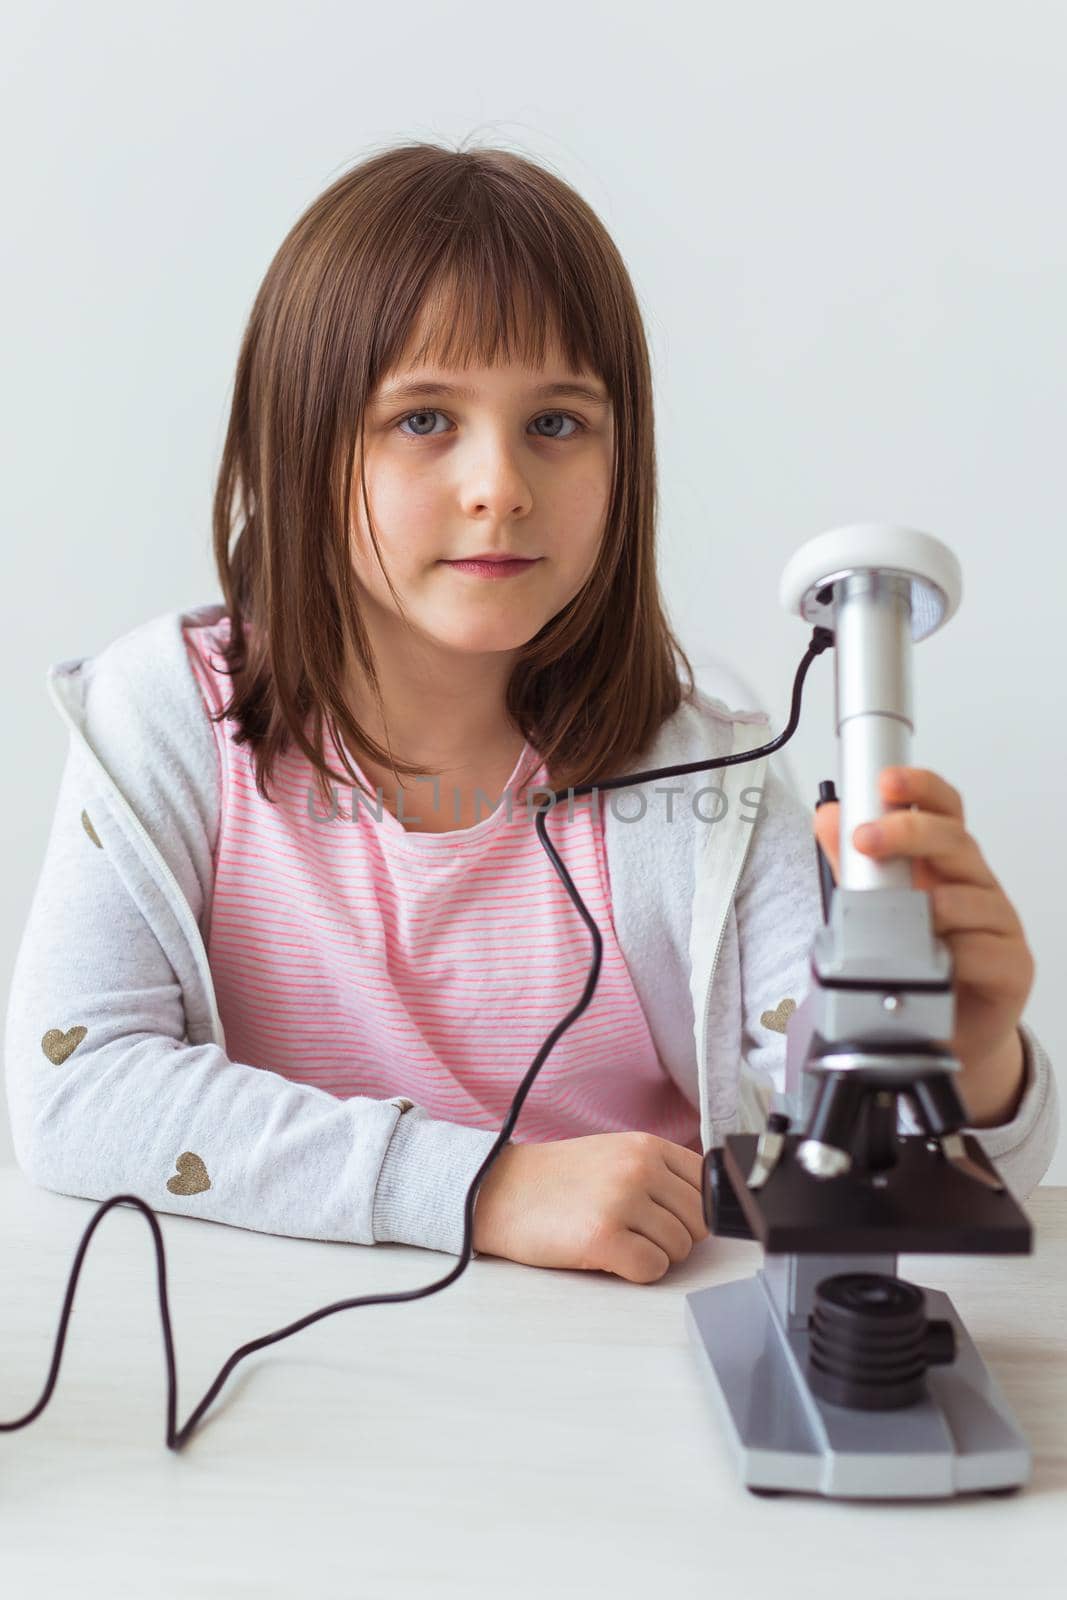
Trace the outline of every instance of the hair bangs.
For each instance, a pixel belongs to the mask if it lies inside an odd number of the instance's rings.
[[[608,380],[595,349],[595,331],[582,307],[566,300],[566,287],[547,273],[544,264],[502,236],[494,236],[484,250],[455,252],[455,259],[445,259],[422,289],[421,299],[398,348],[383,353],[383,370],[394,371],[402,361],[417,370],[433,364],[449,370],[464,370],[475,364],[489,368],[514,363],[537,369],[545,368],[551,354],[558,351],[573,372],[592,372]]]

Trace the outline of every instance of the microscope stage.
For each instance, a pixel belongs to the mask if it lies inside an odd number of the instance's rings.
[[[746,1182],[755,1162],[758,1135],[728,1135],[724,1143],[724,1167],[751,1232],[768,1253],[814,1253],[1027,1254],[1033,1249],[1031,1224],[1006,1186],[996,1191],[961,1171],[942,1153],[929,1150],[923,1134],[898,1136],[895,1167],[880,1175],[846,1173],[830,1178],[814,1178],[794,1156],[802,1135],[788,1133],[778,1164],[762,1186],[750,1191]],[[974,1137],[963,1135],[966,1153],[985,1170],[999,1176]]]

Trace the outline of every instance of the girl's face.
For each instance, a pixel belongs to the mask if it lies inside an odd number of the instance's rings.
[[[436,645],[464,653],[510,652],[523,645],[574,597],[593,570],[605,525],[613,466],[613,417],[607,390],[598,377],[570,372],[556,350],[542,369],[513,364],[448,371],[404,368],[385,375],[370,398],[365,419],[367,495],[382,557],[412,625]],[[398,616],[367,530],[357,467],[353,484],[351,556],[370,625]],[[538,559],[517,575],[496,579],[473,576],[446,563],[488,553]],[[567,383],[584,385],[593,395],[566,393]],[[446,383],[465,391],[445,394]]]

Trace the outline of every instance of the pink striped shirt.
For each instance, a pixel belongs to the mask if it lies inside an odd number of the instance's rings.
[[[412,829],[366,795],[332,783],[328,813],[305,754],[291,745],[275,766],[270,803],[258,795],[249,745],[233,742],[234,722],[213,724],[219,757],[221,802],[207,948],[229,1056],[341,1097],[405,1095],[438,1119],[487,1130],[499,1129],[521,1080],[547,1035],[582,994],[592,957],[589,935],[535,834],[533,808],[520,799],[524,783],[544,784],[548,774],[527,741],[510,778],[502,800],[473,826],[443,833]],[[558,1040],[541,1068],[512,1134],[514,1142],[542,1142],[601,1132],[643,1129],[699,1151],[699,1115],[661,1065],[614,931],[601,808],[588,795],[557,806],[550,835],[603,937],[602,965],[592,1003]],[[207,708],[216,713],[229,697],[219,647],[230,626],[225,616],[216,623],[183,629],[188,655]],[[429,781],[406,798],[409,818],[434,802]],[[325,751],[334,770],[344,770],[328,733]],[[349,757],[372,796],[376,793],[358,762]]]

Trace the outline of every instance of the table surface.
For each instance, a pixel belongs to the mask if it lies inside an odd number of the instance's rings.
[[[1067,1188],[1039,1188],[1025,1206],[1034,1228],[1034,1254],[1016,1257],[899,1256],[899,1276],[948,1292],[1033,1450],[1032,1478],[1015,1496],[867,1502],[792,1495],[760,1500],[739,1482],[683,1323],[686,1293],[756,1272],[763,1254],[755,1243],[710,1237],[656,1284],[636,1285],[607,1273],[538,1269],[482,1255],[446,1290],[409,1303],[356,1307],[330,1316],[239,1363],[182,1451],[165,1447],[166,1376],[149,1220],[134,1207],[115,1207],[98,1226],[82,1268],[56,1388],[44,1412],[25,1428],[0,1435],[0,1565],[6,1593],[60,1597],[346,1596],[672,1596],[741,1594],[755,1576],[758,1594],[962,1597],[967,1594],[1062,1595],[1062,1531],[1067,1509]],[[161,1213],[178,1375],[178,1427],[186,1421],[233,1350],[338,1299],[423,1286],[451,1272],[456,1256],[392,1244],[365,1247],[292,1239]],[[16,1166],[0,1168],[0,1420],[19,1418],[36,1404],[46,1381],[73,1256],[98,1203],[36,1189]]]

